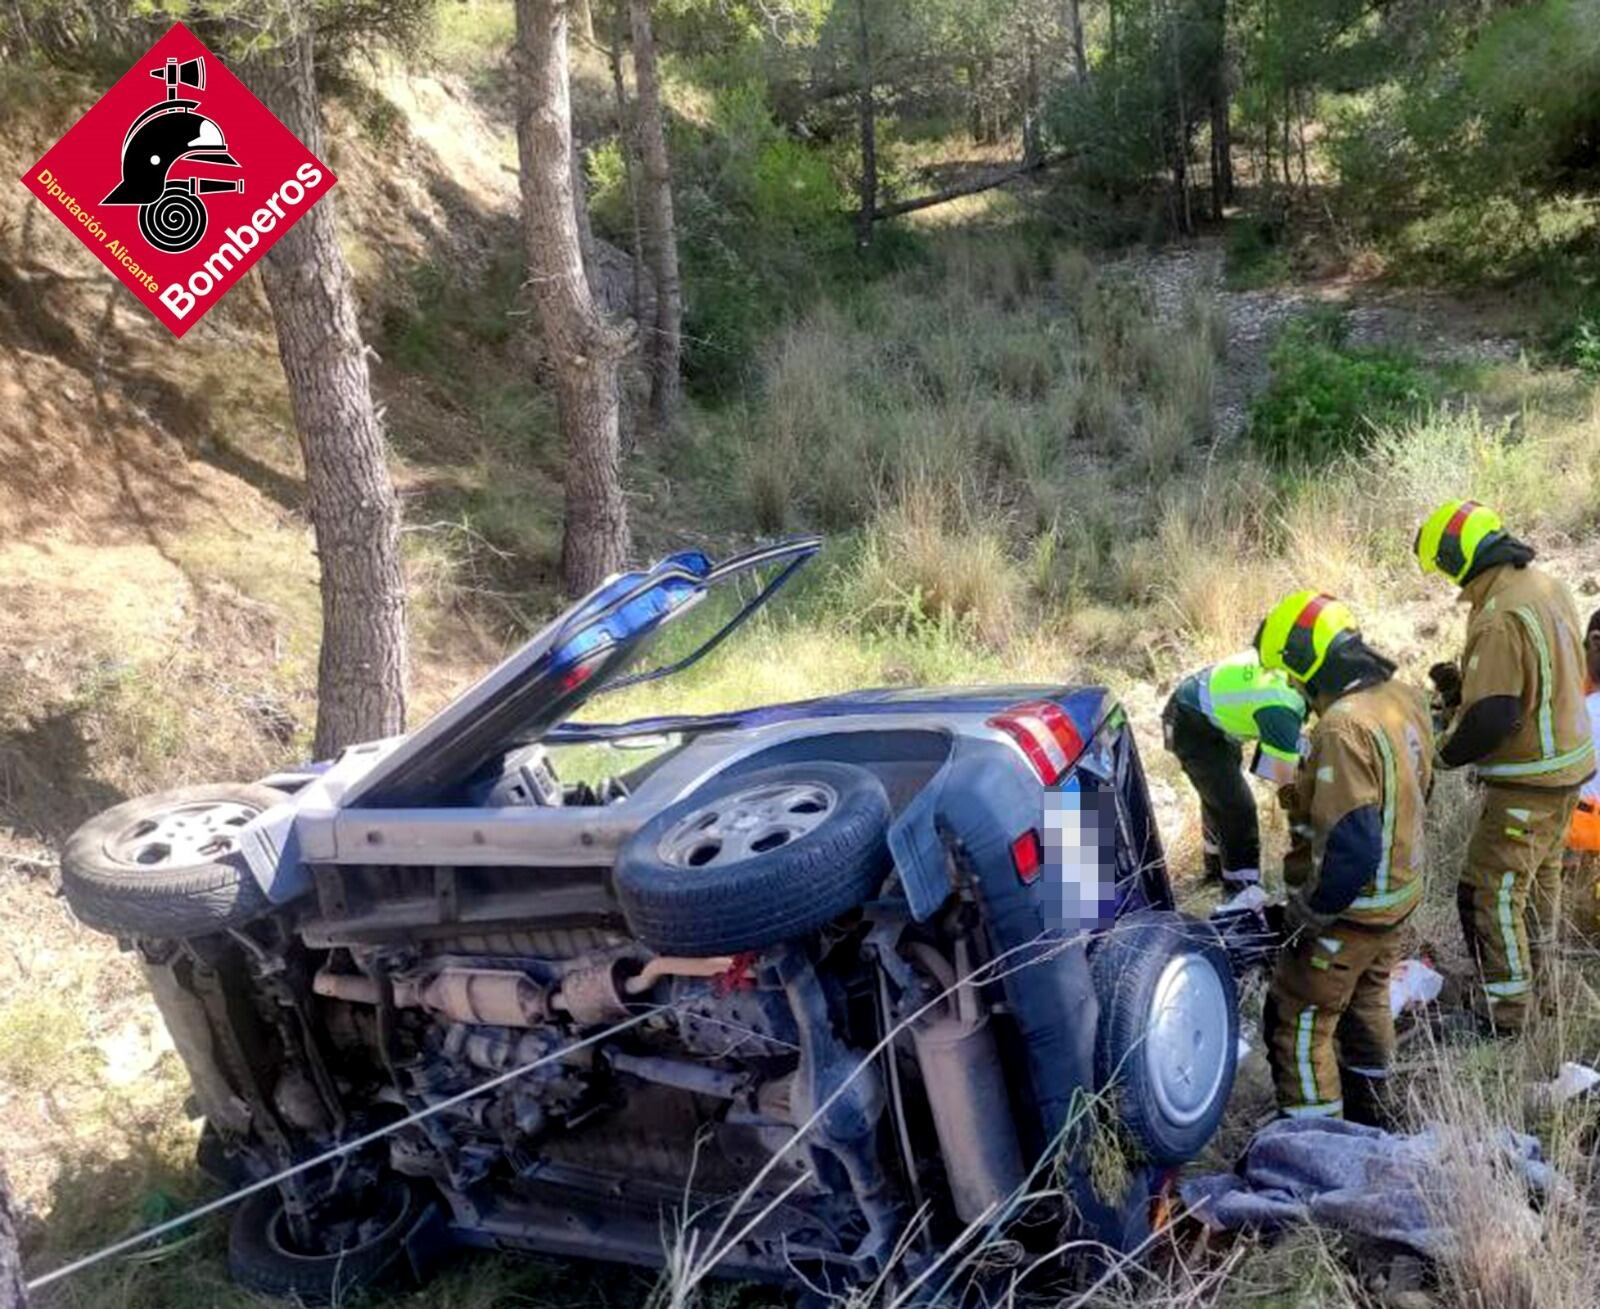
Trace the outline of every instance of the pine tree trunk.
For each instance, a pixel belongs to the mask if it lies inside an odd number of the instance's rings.
[[[1286,83],[1283,98],[1281,128],[1281,164],[1283,184],[1286,192],[1292,193],[1293,185],[1292,163],[1293,159],[1291,138],[1292,130],[1294,89]],[[1286,204],[1292,198],[1291,194],[1285,197]]]
[[[0,1171],[0,1309],[27,1309],[27,1297],[22,1272],[18,1241],[18,1230],[5,1174]]]
[[[522,206],[527,273],[556,387],[558,410],[566,445],[565,514],[561,568],[567,592],[580,595],[623,566],[630,547],[626,505],[621,486],[619,436],[619,362],[629,347],[629,334],[603,321],[583,264],[573,184],[567,0],[516,0],[518,129]]]
[[[1234,197],[1230,111],[1230,69],[1227,15],[1227,0],[1212,0],[1210,11],[1216,43],[1216,61],[1211,81],[1210,112],[1212,214],[1219,222],[1224,216],[1225,206],[1231,203]]]
[[[579,38],[591,44],[596,43],[591,0],[573,0],[572,24]]]
[[[1074,71],[1079,80],[1088,78],[1088,66],[1080,0],[1067,0],[1065,17],[1067,30],[1071,41]]]
[[[1176,137],[1172,144],[1174,180],[1177,194],[1175,208],[1179,231],[1185,235],[1193,234],[1193,224],[1188,161],[1190,129],[1180,52],[1180,39],[1175,10],[1169,1],[1166,12],[1171,69],[1177,114]]]
[[[630,312],[637,323],[642,312],[644,257],[639,189],[636,177],[637,134],[625,86],[622,55],[624,34],[627,25],[626,0],[614,0],[608,55],[617,112],[625,184],[629,200],[631,273]]]
[[[1306,93],[1304,88],[1300,88],[1296,97],[1297,112],[1296,116],[1297,128],[1297,138],[1302,196],[1309,201],[1310,195],[1308,150],[1305,130],[1306,126]]]
[[[859,184],[859,209],[857,219],[857,244],[864,249],[872,242],[875,212],[877,205],[878,175],[876,139],[875,90],[872,66],[871,38],[867,8],[868,0],[857,0],[858,38],[858,103],[861,169]]]
[[[1274,177],[1273,155],[1274,117],[1272,106],[1272,89],[1270,75],[1265,75],[1261,101],[1262,105],[1260,125],[1260,159],[1257,170],[1256,185],[1260,200],[1269,203]],[[1273,34],[1273,6],[1270,0],[1263,0],[1261,21],[1262,27],[1262,45],[1270,51]]]
[[[1043,150],[1040,104],[1040,81],[1038,71],[1037,40],[1034,26],[1030,22],[1025,24],[1024,37],[1023,135],[1023,158],[1025,162],[1035,162],[1041,157]]]
[[[400,505],[387,467],[385,434],[372,394],[365,344],[360,333],[351,274],[338,240],[333,196],[323,196],[267,254],[261,264],[304,460],[308,505],[321,571],[322,631],[314,753],[321,760],[350,744],[398,733],[404,729],[407,662],[404,578],[400,545]],[[313,33],[308,19],[302,19],[281,48],[247,68],[254,89],[292,132],[318,156],[325,154],[313,67]]]
[[[1211,107],[1213,216],[1219,220],[1223,217],[1225,206],[1233,202],[1234,194],[1230,110],[1226,88],[1217,92]]]
[[[633,48],[638,110],[638,139],[642,167],[641,210],[643,249],[655,284],[655,315],[646,349],[650,378],[650,415],[657,432],[666,430],[678,403],[680,388],[682,307],[670,163],[666,143],[651,11],[654,0],[630,0]]]
[[[580,253],[586,276],[592,280],[595,275],[596,263],[595,241],[587,201],[586,175],[583,150],[578,140],[574,137],[569,159],[574,213]]]

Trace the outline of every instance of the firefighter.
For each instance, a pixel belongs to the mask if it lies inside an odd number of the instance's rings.
[[[1534,564],[1535,551],[1506,531],[1498,513],[1473,501],[1452,500],[1442,505],[1420,526],[1414,546],[1423,571],[1440,573],[1457,584],[1470,610],[1452,729],[1439,747],[1439,766],[1451,769],[1472,765],[1484,786],[1482,811],[1468,849],[1457,898],[1465,942],[1477,965],[1481,989],[1474,992],[1474,1007],[1492,1033],[1520,1031],[1530,1019],[1533,984],[1559,921],[1562,848],[1583,785],[1595,772],[1595,750],[1583,696],[1584,653],[1578,611],[1564,587]]]
[[[1600,939],[1600,774],[1582,787],[1567,836],[1567,857],[1563,875],[1567,894],[1573,898],[1572,917],[1582,932],[1592,941]],[[1592,739],[1600,752],[1600,608],[1590,616],[1585,639],[1586,670],[1585,695]]]
[[[1299,769],[1290,807],[1291,846],[1284,865],[1286,934],[1266,1001],[1263,1031],[1279,1109],[1286,1116],[1341,1116],[1379,1126],[1386,1122],[1384,1089],[1396,1040],[1388,995],[1390,973],[1400,954],[1398,929],[1421,901],[1424,869],[1424,814],[1432,772],[1432,731],[1423,695],[1394,680],[1395,664],[1364,643],[1350,609],[1334,598],[1308,590],[1289,595],[1268,613],[1257,634],[1257,648],[1264,668],[1284,672],[1317,715]]]
[[[1200,799],[1206,876],[1236,890],[1260,882],[1260,836],[1256,802],[1242,774],[1244,746],[1255,743],[1250,772],[1281,790],[1294,782],[1307,706],[1283,673],[1264,670],[1254,649],[1188,675],[1180,682],[1163,710],[1164,745],[1178,760]]]

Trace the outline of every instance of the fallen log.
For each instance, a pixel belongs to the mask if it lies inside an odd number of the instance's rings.
[[[974,178],[927,195],[876,207],[873,214],[873,222],[904,215],[940,205],[958,199],[992,190],[1019,177],[1045,169],[1066,159],[1066,154],[1047,155]]]

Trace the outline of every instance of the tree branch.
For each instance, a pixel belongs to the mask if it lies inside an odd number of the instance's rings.
[[[1067,153],[1056,153],[1025,162],[963,182],[927,195],[876,207],[872,215],[873,221],[880,221],[937,206],[961,198],[989,191],[1017,178],[1047,168],[1068,158]]]

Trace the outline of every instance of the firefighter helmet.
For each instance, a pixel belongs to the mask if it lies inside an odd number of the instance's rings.
[[[243,182],[188,178],[171,181],[169,171],[181,160],[191,163],[239,168],[217,123],[196,111],[199,101],[176,98],[178,85],[204,86],[204,61],[199,59],[180,62],[169,58],[166,67],[151,73],[167,83],[167,98],[137,116],[124,138],[121,157],[121,182],[100,202],[105,205],[138,205],[140,233],[157,249],[176,254],[196,245],[206,228],[206,206],[197,196],[212,191],[243,191]]]

